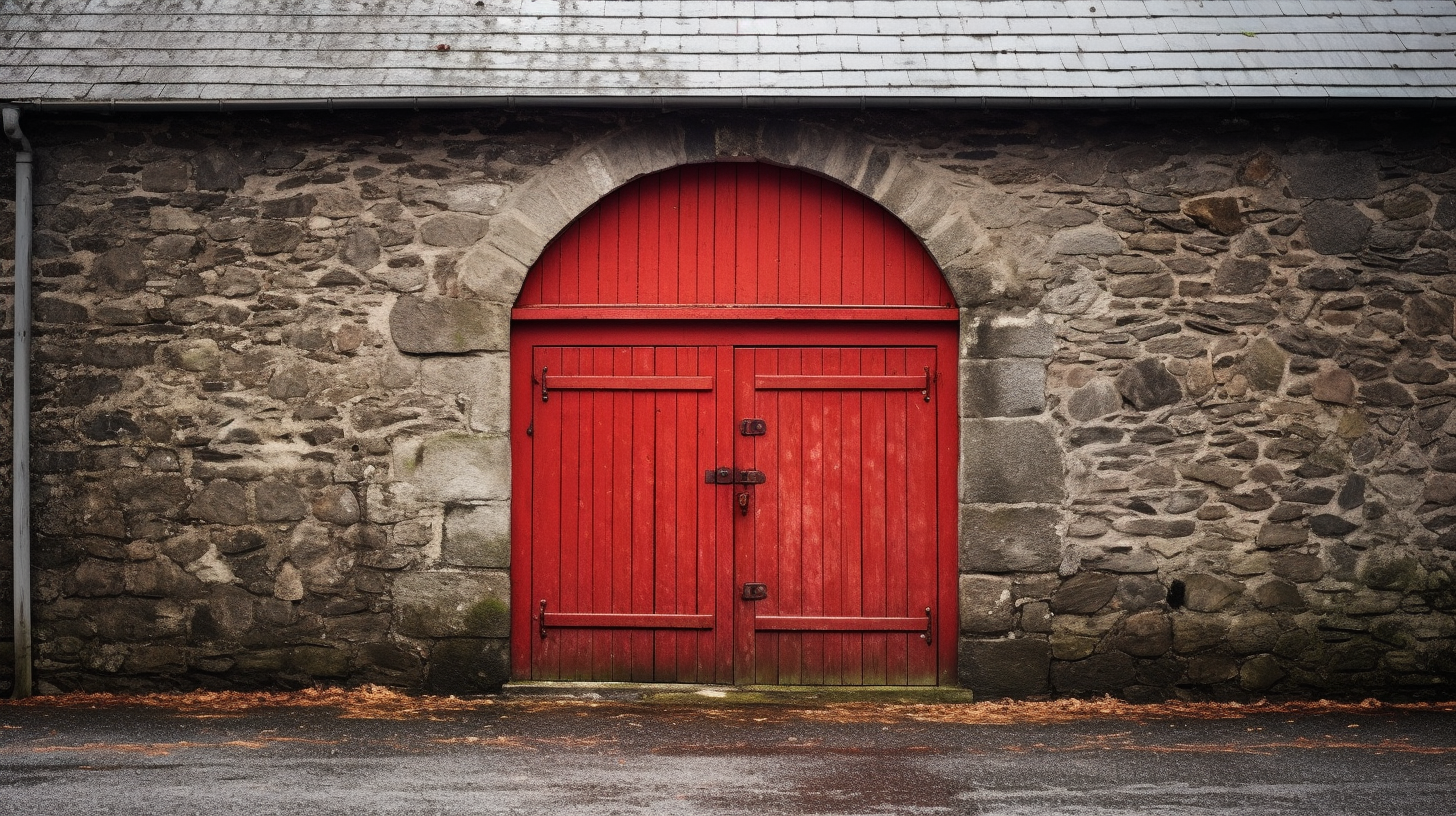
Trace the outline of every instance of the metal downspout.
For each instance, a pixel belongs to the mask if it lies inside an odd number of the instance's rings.
[[[30,380],[31,315],[32,159],[31,145],[20,129],[19,109],[8,107],[3,109],[3,130],[15,147],[15,250],[13,316],[14,367],[13,372],[12,525],[14,625],[14,675],[12,697],[17,699],[31,696],[33,683],[32,658],[30,485]]]

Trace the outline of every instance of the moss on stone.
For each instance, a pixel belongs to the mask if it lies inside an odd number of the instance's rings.
[[[481,600],[470,607],[465,614],[465,626],[468,633],[487,636],[509,630],[509,605],[499,599],[487,597]]]

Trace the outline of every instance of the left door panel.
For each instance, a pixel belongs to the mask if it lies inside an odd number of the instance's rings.
[[[529,572],[531,619],[530,676],[537,680],[585,679],[648,682],[730,682],[732,678],[731,599],[717,598],[718,574],[731,563],[730,521],[715,503],[721,492],[705,482],[703,470],[729,463],[731,440],[719,431],[730,424],[729,389],[716,387],[731,375],[729,354],[712,346],[535,346],[532,351],[530,514],[527,547],[530,563],[513,569]]]

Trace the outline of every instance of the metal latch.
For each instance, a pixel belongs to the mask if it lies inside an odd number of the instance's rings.
[[[762,471],[754,470],[744,470],[736,471],[730,468],[718,468],[705,471],[705,484],[743,484],[747,485],[762,484],[766,482],[766,476]]]
[[[765,600],[768,596],[768,592],[766,584],[749,582],[744,584],[741,597],[745,600]]]
[[[766,421],[763,419],[754,419],[750,418],[741,420],[739,425],[740,433],[744,437],[766,435]]]

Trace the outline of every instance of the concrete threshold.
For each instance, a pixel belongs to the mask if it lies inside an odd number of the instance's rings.
[[[534,699],[633,702],[653,704],[810,706],[843,703],[916,704],[968,703],[973,701],[973,691],[964,688],[929,686],[857,686],[713,685],[660,683],[515,681],[506,684],[501,691],[504,696],[516,699]]]

